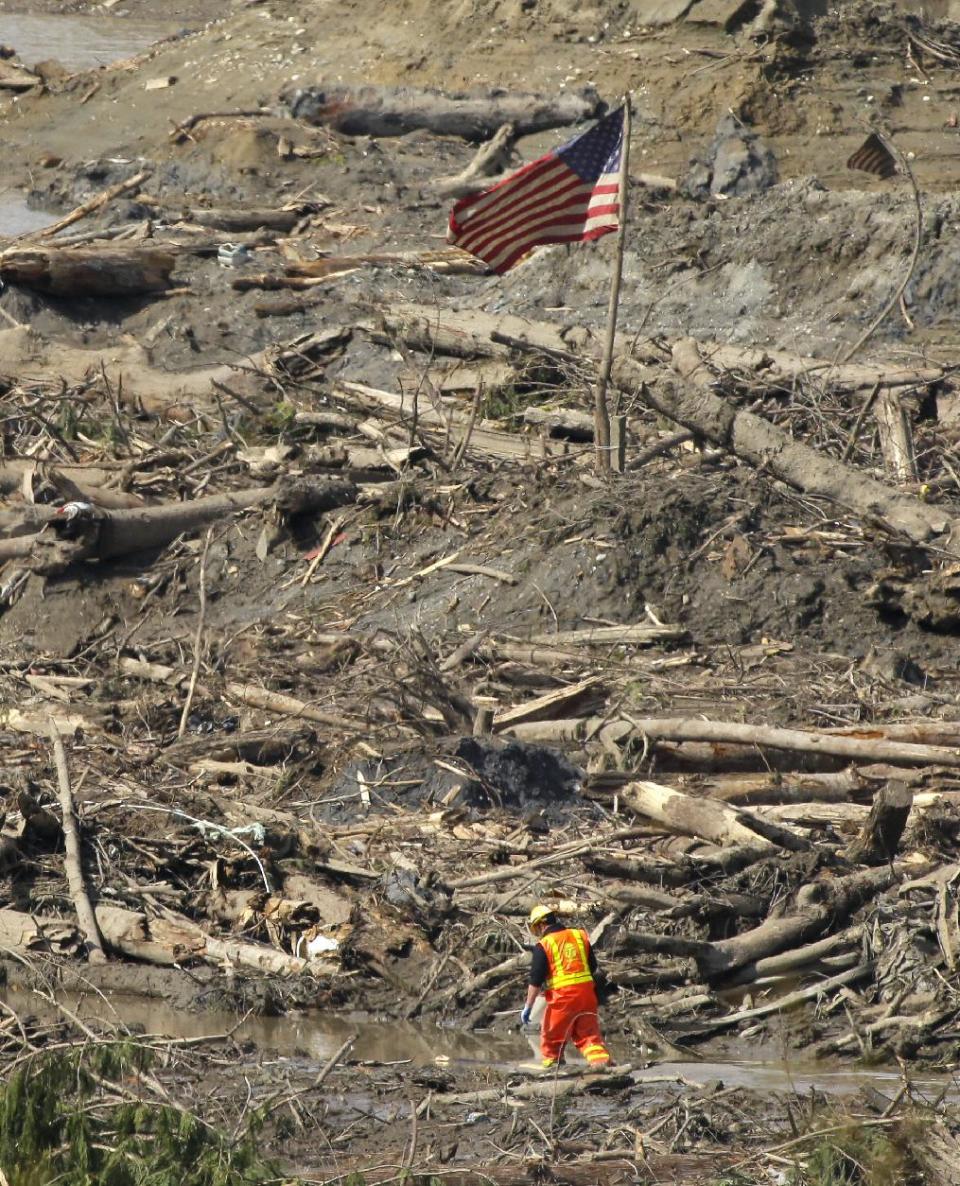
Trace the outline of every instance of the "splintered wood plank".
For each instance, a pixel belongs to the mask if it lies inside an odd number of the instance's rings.
[[[600,682],[600,677],[590,676],[570,685],[554,690],[518,706],[503,710],[494,716],[493,725],[494,731],[525,721],[549,719],[557,714],[557,710],[568,707],[577,700],[588,690],[597,686]]]

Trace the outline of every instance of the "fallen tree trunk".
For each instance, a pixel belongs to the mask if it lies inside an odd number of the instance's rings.
[[[861,942],[863,935],[863,926],[854,926],[834,935],[780,954],[760,959],[743,967],[726,981],[729,987],[751,984],[762,979],[790,975],[837,953],[849,950]]]
[[[13,247],[0,254],[0,280],[6,283],[35,289],[58,296],[127,296],[161,291],[167,287],[176,261],[175,254],[162,248],[113,244],[96,248],[63,249],[51,246]]]
[[[366,85],[300,88],[284,98],[291,117],[316,125],[323,125],[343,134],[382,137],[400,136],[421,129],[443,136],[454,136],[475,142],[488,140],[505,124],[511,124],[517,137],[586,121],[603,113],[605,106],[592,87],[560,94],[554,98],[530,94],[509,94],[499,91],[481,95],[446,95],[436,90]]]
[[[648,886],[626,885],[606,887],[605,891],[606,899],[617,907],[625,905],[636,906],[653,913],[664,913],[673,912],[693,905],[692,900],[685,901]]]
[[[758,856],[773,855],[780,847],[803,848],[807,844],[800,837],[783,829],[776,841],[770,839],[770,829],[750,814],[714,800],[693,798],[671,788],[647,781],[637,781],[626,785],[620,792],[621,803],[635,813],[654,820],[673,831],[707,840],[720,845],[739,845],[754,849]]]
[[[521,461],[563,456],[566,451],[562,442],[554,442],[538,437],[529,437],[476,426],[471,417],[458,413],[463,404],[453,398],[440,397],[438,410],[425,400],[420,400],[415,412],[412,397],[351,382],[341,382],[334,392],[334,397],[351,406],[374,412],[393,422],[415,424],[421,434],[442,432],[445,441],[453,435],[459,448],[508,460]]]
[[[484,640],[475,651],[479,658],[492,661],[503,660],[522,663],[536,670],[554,668],[567,668],[572,664],[581,666],[595,658],[592,654],[574,650],[564,650],[552,647],[538,647],[527,644],[495,638]],[[618,664],[631,667],[640,666],[646,667],[648,662],[631,655],[617,657]],[[598,662],[607,663],[606,654],[595,656]]]
[[[824,754],[860,762],[885,762],[896,765],[937,765],[960,767],[960,749],[822,732],[816,732],[693,718],[630,718],[633,729],[653,742],[663,740],[742,744],[803,753]]]
[[[0,89],[14,91],[26,91],[41,85],[43,81],[41,77],[17,63],[0,59]]]
[[[705,957],[697,959],[701,969],[708,977],[717,978],[767,957],[812,941],[830,927],[842,922],[852,913],[877,893],[893,885],[899,876],[890,867],[850,875],[830,881],[818,881],[804,887],[798,896],[798,911],[789,916],[769,918],[757,927],[740,935],[711,944]]]
[[[713,896],[709,894],[696,894],[684,899],[674,897],[649,887],[627,885],[610,887],[607,891],[607,901],[615,907],[628,906],[637,906],[649,912],[659,913],[669,919],[696,918],[701,924],[710,920],[758,919],[765,916],[767,907],[766,900],[742,894],[724,893]]]
[[[825,731],[837,737],[851,737],[863,739],[879,739],[927,745],[950,747],[960,747],[960,722],[948,720],[921,720],[835,728]]]
[[[957,1168],[960,1163],[960,1139],[949,1130],[945,1123],[936,1118],[924,1123],[923,1128],[910,1143],[911,1158],[920,1168],[923,1182],[928,1186],[955,1186],[957,1179]]]
[[[599,351],[599,344],[568,342],[561,327],[555,324],[477,312],[475,317],[447,310],[430,310],[426,305],[398,304],[383,309],[381,316],[411,347],[433,353],[460,355],[507,355],[512,348],[539,349],[568,356]],[[886,388],[929,386],[945,381],[945,372],[941,367],[910,368],[851,363],[838,365],[830,360],[804,357],[784,351],[747,348],[706,340],[701,347],[715,364],[726,369],[745,370],[770,378],[772,386],[779,382],[791,384],[807,376],[816,379],[821,377],[830,384],[852,390],[871,389],[879,382]],[[662,340],[639,344],[634,354],[653,365],[647,366],[633,360],[632,382],[656,380],[664,355]],[[505,322],[519,322],[523,331],[514,334]],[[632,175],[632,180],[642,179],[644,175]],[[668,342],[669,349],[680,339]]]
[[[714,378],[701,359],[696,342],[685,338],[673,348],[673,366],[680,382],[667,381],[648,386],[631,359],[619,358],[614,365],[614,380],[622,389],[640,396],[653,409],[752,464],[761,467],[801,491],[823,497],[873,521],[882,520],[890,530],[902,533],[916,543],[925,543],[950,531],[952,520],[942,510],[925,504],[860,473],[793,438],[756,413],[737,408],[710,389]]]
[[[102,560],[162,547],[181,534],[189,534],[236,512],[274,504],[288,514],[318,514],[354,501],[358,490],[351,482],[320,479],[279,482],[272,486],[254,488],[182,502],[113,512],[100,511],[91,517],[82,543],[69,559],[94,558]],[[7,546],[4,557],[29,558],[47,537],[33,535],[2,542]],[[24,508],[23,515],[40,526],[59,522],[55,508]]]
[[[630,1065],[610,1073],[608,1069],[588,1071],[584,1074],[559,1073],[505,1087],[482,1088],[460,1093],[441,1093],[430,1100],[431,1106],[473,1104],[502,1100],[507,1092],[512,1099],[527,1100],[558,1095],[580,1094],[591,1089],[602,1091],[618,1091],[632,1083],[629,1077]],[[522,1180],[527,1183],[539,1181],[525,1176]]]
[[[227,682],[224,692],[230,698],[271,713],[306,720],[340,729],[363,729],[366,723],[362,719],[348,717],[342,714],[317,708],[310,704],[294,697],[253,685],[234,682]]]
[[[851,803],[854,793],[868,791],[870,783],[855,766],[835,773],[805,774],[789,780],[777,775],[735,775],[725,778],[718,776],[707,783],[710,798],[740,806],[777,805],[812,802],[831,803]]]
[[[319,208],[308,204],[299,204],[287,208],[193,207],[182,209],[179,216],[183,221],[199,226],[234,232],[250,232],[263,229],[285,233],[292,231],[305,215]]]
[[[93,704],[76,704],[69,706],[47,702],[24,710],[14,707],[0,707],[0,728],[29,734],[49,736],[50,718],[54,717],[58,728],[62,734],[72,734],[79,730],[91,733],[102,728],[112,706]]]
[[[431,187],[436,196],[451,198],[460,198],[490,187],[509,176],[508,166],[510,162],[516,134],[512,124],[504,124],[478,151],[470,163],[458,174],[437,180]]]
[[[930,367],[906,368],[854,363],[838,364],[825,359],[805,358],[787,351],[745,347],[709,341],[701,345],[715,365],[724,369],[749,371],[754,376],[792,384],[797,380],[806,377],[821,379],[827,384],[847,387],[855,390],[872,388],[877,384],[890,388],[894,387],[931,385],[945,380],[945,372],[942,368]]]
[[[911,422],[897,393],[885,388],[874,406],[874,418],[877,425],[881,449],[888,471],[895,480],[902,483],[915,482],[919,479]]]
[[[686,863],[653,859],[620,858],[599,854],[585,854],[583,861],[586,868],[602,876],[637,881],[674,888],[679,888],[687,885],[697,877],[696,870]]]
[[[128,509],[143,505],[143,500],[140,496],[109,487],[109,483],[118,479],[122,470],[88,465],[51,464],[26,458],[11,457],[0,461],[0,493],[13,494],[36,482],[48,482],[58,490],[64,501],[75,500],[91,502],[106,509]]]
[[[735,874],[760,861],[771,859],[766,849],[759,850],[754,840],[743,844],[707,847],[693,844],[690,852],[681,852],[678,856],[662,864],[670,866],[659,878],[654,876],[660,862],[652,859],[645,860],[625,859],[600,855],[585,856],[585,866],[605,876],[614,876],[624,880],[648,881],[675,889],[704,879],[712,884],[719,877]],[[772,859],[778,859],[782,854],[777,850]]]
[[[538,646],[551,646],[646,645],[657,642],[678,640],[687,637],[688,632],[682,627],[663,624],[637,623],[608,627],[598,627],[533,635],[528,642]]]
[[[120,196],[139,190],[142,185],[151,175],[152,170],[144,169],[127,179],[111,186],[90,198],[61,218],[50,224],[21,236],[21,240],[41,240],[50,238],[89,215],[101,209]]]
[[[285,266],[285,275],[292,277],[315,278],[321,279],[372,267],[424,269],[441,274],[486,274],[489,268],[480,260],[455,246],[438,249],[372,253],[362,255],[325,257],[317,260],[292,261]]]
[[[775,1013],[784,1012],[795,1006],[862,979],[873,969],[873,963],[861,962],[855,966],[825,980],[819,980],[813,984],[786,994],[762,1005],[736,1011],[722,1016],[697,1021],[688,1032],[704,1035],[723,1029],[734,1027],[744,1022]]]
[[[620,940],[620,952],[648,953],[657,952],[695,960],[700,975],[709,983],[726,982],[730,975],[743,967],[758,965],[766,958],[811,943],[834,925],[842,923],[857,909],[897,880],[898,874],[888,866],[831,880],[813,882],[802,888],[797,898],[797,910],[792,914],[767,919],[758,926],[734,937],[713,942],[644,932],[630,932]]]
[[[811,800],[778,805],[759,805],[754,808],[754,813],[762,820],[779,822],[791,826],[799,826],[805,828],[821,828],[827,824],[840,828],[861,827],[870,809],[866,805],[860,804],[816,801]]]
[[[145,914],[113,906],[98,905],[95,913],[106,943],[122,954],[148,962],[168,965],[195,958],[214,963],[238,964],[256,971],[280,975],[298,975],[306,972],[324,974],[338,970],[338,962],[329,960],[300,958],[264,944],[234,939],[220,939],[209,935],[185,916],[178,916],[169,911],[162,917],[148,918]]]
[[[463,313],[446,310],[439,312],[426,305],[411,303],[396,303],[379,310],[374,318],[366,317],[356,322],[374,341],[392,346],[397,338],[413,349],[465,358],[488,357],[509,357],[511,349],[501,338],[524,342],[531,348],[566,355],[570,350],[560,327],[549,323],[538,322],[510,314],[489,314],[478,311]]]
[[[361,730],[368,724],[365,720],[318,708],[306,701],[255,685],[227,681],[221,692],[197,683],[196,691],[207,698],[221,695],[272,714],[306,720],[338,729]],[[239,756],[245,760],[253,758],[258,762],[287,759],[290,755],[288,739],[292,736],[308,744],[306,735],[299,732],[293,735],[275,729],[245,735],[255,739],[251,751],[244,746],[244,735],[203,744],[206,754]],[[119,662],[120,670],[129,676],[166,684],[182,684],[187,678],[186,674],[166,665],[150,663],[129,657],[122,657]],[[187,765],[196,758],[199,742],[192,740],[178,740],[164,750],[164,760],[177,764]],[[275,740],[267,745],[260,739],[271,738]]]
[[[85,554],[83,547],[75,541],[62,541],[53,536],[39,534],[18,536],[10,539],[0,539],[0,564],[13,560],[29,561],[23,567],[42,576],[61,572],[76,560],[82,559]]]

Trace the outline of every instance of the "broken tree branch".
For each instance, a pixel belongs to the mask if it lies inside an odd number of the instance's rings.
[[[84,934],[90,962],[96,964],[106,962],[107,958],[94,911],[86,887],[82,866],[82,853],[64,746],[56,721],[49,718],[49,733],[52,743],[57,776],[65,847],[65,870],[69,887],[81,930]]]
[[[92,197],[58,220],[51,224],[20,236],[18,241],[41,240],[48,239],[92,213],[101,209],[118,197],[138,190],[152,174],[152,170],[144,169],[127,179],[112,186]]]
[[[439,197],[460,198],[495,185],[506,177],[516,133],[512,124],[508,123],[500,127],[490,140],[481,146],[469,164],[458,174],[440,179],[433,184],[432,189]]]
[[[199,577],[199,609],[197,627],[194,642],[194,655],[189,684],[179,724],[177,736],[182,737],[185,733],[196,688],[202,653],[202,646],[207,604],[206,599],[206,567],[213,528],[207,530],[200,562]]]

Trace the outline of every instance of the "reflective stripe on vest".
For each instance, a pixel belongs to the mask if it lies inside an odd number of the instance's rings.
[[[588,959],[588,937],[582,929],[566,929],[543,936],[540,942],[548,959],[548,976],[546,982],[546,989],[555,989],[593,981]]]

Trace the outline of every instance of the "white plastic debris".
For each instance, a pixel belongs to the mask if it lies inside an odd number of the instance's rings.
[[[62,516],[66,521],[71,521],[83,515],[91,514],[94,510],[93,504],[89,502],[79,501],[71,501],[66,503],[56,511],[58,516]]]
[[[254,846],[261,847],[266,843],[266,830],[263,824],[258,822],[233,828],[227,828],[209,821],[197,820],[192,824],[204,837],[215,840],[221,837],[232,837],[242,841],[247,838]]]
[[[247,245],[241,244],[224,243],[218,248],[217,257],[221,266],[230,267],[235,267],[249,262],[251,258],[251,250]]]
[[[305,951],[306,958],[313,958],[319,955],[327,954],[337,951],[339,947],[338,940],[319,934],[307,941]]]

